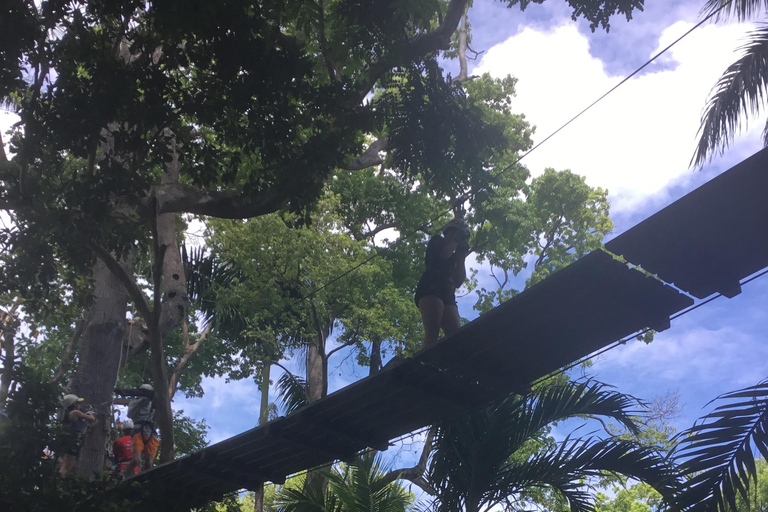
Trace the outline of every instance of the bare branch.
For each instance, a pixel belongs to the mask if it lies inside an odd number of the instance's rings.
[[[394,470],[389,472],[380,479],[372,490],[376,492],[395,480],[404,479],[413,483],[429,494],[435,495],[436,491],[429,484],[424,477],[429,456],[432,450],[432,446],[436,429],[433,425],[428,431],[423,449],[418,462],[414,467]]]
[[[275,212],[287,204],[288,200],[286,193],[273,190],[268,190],[257,195],[241,194],[229,192],[204,190],[190,185],[176,183],[160,184],[154,188],[153,193],[158,202],[158,213],[182,212],[228,219],[235,219],[250,218]]]
[[[189,362],[208,338],[212,330],[212,324],[208,324],[201,333],[196,343],[190,345],[188,335],[188,325],[186,319],[182,324],[185,342],[185,351],[183,356],[177,363],[169,383],[169,395],[172,399],[177,389],[179,380],[182,373],[189,363]]]
[[[431,32],[420,34],[412,38],[401,47],[390,53],[389,57],[373,63],[368,68],[367,81],[360,86],[359,91],[364,97],[379,77],[394,65],[399,64],[406,64],[437,50],[444,50],[449,48],[452,35],[455,31],[467,4],[469,0],[452,0],[439,27]]]
[[[451,81],[452,86],[457,86],[467,80],[468,74],[466,51],[468,46],[467,19],[467,14],[468,6],[466,6],[461,17],[461,20],[458,33],[459,35],[458,58],[459,56],[460,71],[459,75]]]
[[[68,369],[71,360],[80,338],[88,322],[86,319],[79,319],[76,323],[75,329],[70,340],[64,350],[58,367],[54,375],[51,380],[51,382],[58,382]]]
[[[371,143],[364,153],[350,162],[339,166],[343,169],[348,170],[360,170],[382,164],[384,160],[380,157],[379,153],[386,150],[388,142],[386,138],[381,138]]]

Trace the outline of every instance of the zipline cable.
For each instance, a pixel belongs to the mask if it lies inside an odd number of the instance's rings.
[[[474,195],[486,189],[491,182],[512,169],[527,156],[540,147],[612,93],[651,64],[699,27],[718,14],[734,0],[729,0],[713,11],[635,70],[594,101],[520,156],[513,162],[496,173],[491,175],[491,180],[486,184],[479,187],[470,194]],[[379,257],[382,253],[377,251],[367,258],[302,297],[305,300],[311,297],[365,265]],[[433,224],[445,215],[449,214],[454,208],[454,204],[451,207],[430,218],[418,228],[406,233],[392,243],[389,247],[393,247],[402,240],[408,238],[422,231],[422,227]]]

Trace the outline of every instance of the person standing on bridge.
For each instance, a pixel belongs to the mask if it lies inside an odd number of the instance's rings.
[[[438,340],[441,327],[446,337],[460,329],[460,319],[454,291],[461,286],[466,279],[465,259],[469,252],[468,240],[470,235],[469,225],[462,218],[456,217],[441,229],[442,233],[431,238],[427,247],[425,259],[426,269],[417,285],[415,300],[420,312],[425,332],[422,349],[431,346]]]
[[[131,401],[128,407],[128,417],[133,421],[134,425],[132,432],[132,459],[125,469],[124,477],[132,476],[135,467],[141,468],[142,455],[144,456],[145,468],[147,470],[152,468],[159,445],[155,428],[156,414],[154,403],[154,390],[150,384],[142,384],[138,389],[127,389],[115,388],[115,395],[136,397],[136,400]]]

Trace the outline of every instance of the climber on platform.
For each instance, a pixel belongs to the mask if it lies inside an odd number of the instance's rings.
[[[461,286],[466,279],[465,259],[470,251],[468,240],[470,235],[469,225],[462,218],[456,217],[441,228],[442,233],[431,238],[428,244],[425,257],[426,269],[418,283],[415,295],[415,301],[419,309],[424,327],[425,335],[422,347],[427,348],[438,340],[441,327],[446,336],[451,335],[460,328],[460,319],[454,291]]]
[[[64,430],[58,449],[59,455],[59,472],[61,476],[64,476],[72,470],[79,456],[85,435],[88,428],[96,423],[96,418],[91,414],[86,413],[80,410],[83,399],[73,394],[67,394],[62,397],[60,404],[63,409],[61,420]]]
[[[132,419],[127,419],[121,423],[121,436],[115,440],[112,447],[114,463],[116,464],[115,473],[119,478],[125,471],[133,459],[132,446],[132,433],[134,426]],[[139,466],[134,466],[133,473],[139,473]]]
[[[132,457],[124,471],[124,476],[128,477],[133,474],[136,467],[141,468],[142,454],[144,457],[145,469],[152,469],[159,443],[155,429],[156,411],[154,404],[154,390],[150,384],[143,384],[137,389],[124,389],[118,388],[114,389],[115,394],[122,396],[137,397],[128,404],[128,417],[133,421],[132,440]]]

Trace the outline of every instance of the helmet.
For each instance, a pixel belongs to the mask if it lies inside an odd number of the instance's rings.
[[[440,230],[444,232],[448,229],[456,229],[464,236],[461,238],[467,239],[470,235],[470,228],[467,222],[462,219],[457,217],[453,219],[446,224]]]
[[[143,384],[138,388],[143,389],[153,391],[153,386],[150,384]]]
[[[122,422],[122,428],[125,429],[132,429],[134,428],[134,424],[132,420],[131,419],[127,419]]]
[[[67,394],[60,399],[60,403],[62,407],[66,409],[72,405],[77,402],[81,402],[85,399],[79,397],[74,394]]]

